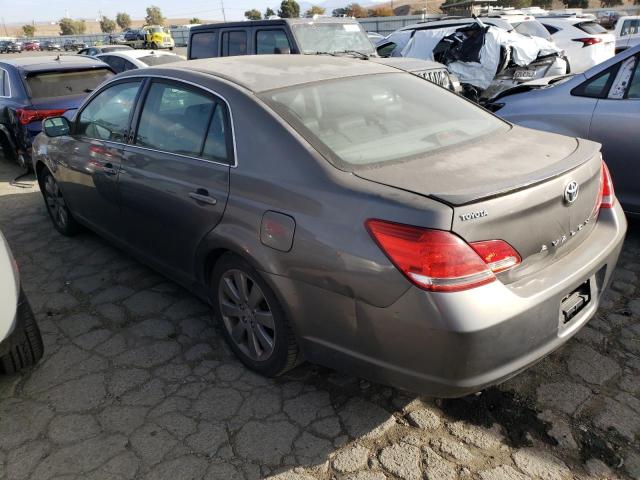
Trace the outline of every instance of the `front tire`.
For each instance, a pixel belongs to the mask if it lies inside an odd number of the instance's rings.
[[[76,221],[72,214],[69,210],[65,201],[61,190],[55,179],[49,170],[45,168],[42,172],[41,177],[42,192],[44,196],[45,203],[47,211],[54,226],[60,233],[66,236],[74,236],[80,230],[80,226]]]
[[[246,367],[260,374],[271,377],[280,375],[297,365],[299,358],[299,350],[293,333],[279,302],[272,290],[256,270],[243,259],[228,252],[220,258],[212,271],[212,281],[214,312],[221,324],[224,337],[232,350]]]
[[[21,302],[18,308],[23,316],[23,324],[19,332],[14,333],[9,350],[6,354],[0,357],[0,372],[7,374],[12,374],[27,367],[35,364],[42,358],[44,351],[43,341],[41,334],[30,307],[22,293],[20,297]]]

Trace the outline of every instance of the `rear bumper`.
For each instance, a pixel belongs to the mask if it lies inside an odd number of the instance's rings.
[[[283,296],[295,325],[305,357],[311,361],[404,389],[440,397],[457,397],[478,391],[507,379],[540,360],[563,344],[591,319],[596,311],[603,293],[609,282],[621,250],[626,230],[626,220],[618,202],[615,208],[603,210],[597,223],[590,235],[578,248],[536,274],[534,278],[527,278],[507,286],[499,281],[468,291],[453,293],[428,293],[412,287],[390,307],[380,308],[308,285],[301,285],[279,277],[269,278]],[[565,325],[560,306],[563,298],[589,280],[592,300]]]

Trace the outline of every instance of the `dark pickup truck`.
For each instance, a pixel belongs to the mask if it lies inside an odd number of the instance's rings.
[[[459,84],[455,78],[451,76],[444,65],[434,62],[416,61],[398,58],[380,58],[362,26],[355,19],[347,18],[319,17],[321,18],[294,18],[209,24],[191,28],[188,49],[188,60],[216,57],[247,55],[283,54],[330,55],[338,56],[345,55],[385,64],[417,75],[448,89],[457,91]]]

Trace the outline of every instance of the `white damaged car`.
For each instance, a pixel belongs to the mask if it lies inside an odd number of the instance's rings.
[[[540,37],[520,34],[505,20],[490,18],[468,18],[425,22],[406,27],[390,35],[385,41],[377,44],[377,51],[380,56],[397,56],[417,58],[439,62],[447,66],[448,70],[458,78],[463,86],[465,96],[477,101],[491,98],[503,91],[524,82],[567,73],[568,65],[562,50],[552,42]]]
[[[44,349],[41,335],[31,308],[21,288],[18,268],[4,237],[0,231],[0,373],[12,374],[21,369],[36,363],[41,359]]]

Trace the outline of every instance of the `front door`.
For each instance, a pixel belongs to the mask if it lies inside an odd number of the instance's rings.
[[[79,113],[72,132],[73,141],[66,144],[68,151],[61,176],[66,190],[70,191],[68,196],[74,200],[72,207],[82,218],[96,228],[109,235],[119,237],[121,232],[118,180],[126,141],[133,109],[142,81],[138,78],[112,85],[95,96]]]
[[[234,161],[231,124],[226,104],[214,95],[192,86],[168,80],[153,80],[149,86],[137,121],[138,125],[134,141],[125,148],[123,168],[120,177],[120,190],[127,243],[154,263],[186,281],[192,280],[196,250],[203,237],[216,226],[222,217],[228,197],[230,168]]]

